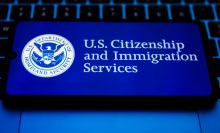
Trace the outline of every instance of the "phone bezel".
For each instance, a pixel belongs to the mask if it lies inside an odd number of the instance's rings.
[[[9,38],[10,46],[9,51],[10,51],[8,55],[6,55],[6,59],[5,59],[7,63],[6,68],[7,66],[7,71],[4,75],[6,76],[3,80],[3,94],[3,100],[7,102],[14,103],[16,102],[21,103],[25,103],[30,101],[34,103],[47,103],[47,102],[51,103],[63,101],[62,103],[67,103],[68,105],[73,101],[81,101],[77,104],[82,104],[84,105],[88,103],[95,104],[104,102],[114,106],[117,104],[124,105],[130,103],[130,105],[151,105],[162,103],[171,104],[180,103],[183,105],[190,105],[188,104],[197,105],[202,105],[213,103],[217,100],[218,88],[218,82],[215,74],[213,70],[211,51],[210,45],[208,45],[208,35],[207,35],[205,27],[202,22],[198,21],[176,21],[172,20],[162,21],[164,23],[193,23],[198,25],[200,29],[201,33],[200,34],[202,38],[203,46],[208,70],[212,88],[212,93],[208,96],[111,96],[107,95],[99,96],[94,95],[92,96],[87,96],[83,95],[77,96],[73,96],[51,95],[11,95],[7,93],[6,88],[7,79],[7,73],[9,70],[10,63],[12,50],[13,46],[14,38],[16,30],[16,25],[21,22],[23,21],[27,21],[34,22],[32,21],[43,22],[111,22],[116,23],[121,22],[130,23],[135,22],[144,23],[148,22],[161,23],[161,21],[152,21],[148,20],[142,21],[133,21],[129,20],[113,21],[100,20],[92,21],[79,20],[71,21],[49,20],[40,20],[29,19],[25,20],[18,20],[14,22],[13,29],[14,29]],[[81,102],[85,100],[88,102]],[[150,103],[145,103],[147,102],[152,102]]]

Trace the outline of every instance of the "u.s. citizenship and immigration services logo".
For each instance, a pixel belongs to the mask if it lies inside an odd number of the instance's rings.
[[[65,38],[61,36],[53,34],[45,34],[36,37],[29,41],[24,48],[21,56],[22,62],[27,71],[28,71],[32,74],[39,77],[52,77],[57,76],[65,72],[72,64],[75,56],[75,52],[73,47],[71,43]]]

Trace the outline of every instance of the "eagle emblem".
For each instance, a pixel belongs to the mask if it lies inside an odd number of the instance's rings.
[[[63,60],[65,55],[63,50],[62,52],[60,49],[64,46],[64,44],[59,45],[54,43],[47,43],[49,42],[41,44],[35,43],[33,44],[36,46],[37,50],[34,51],[32,55],[32,60],[38,65],[42,67],[49,68],[47,67],[52,67],[58,64]],[[60,50],[60,53],[59,51]]]

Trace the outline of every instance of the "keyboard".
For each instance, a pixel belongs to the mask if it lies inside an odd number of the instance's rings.
[[[151,20],[161,21],[170,20],[177,20],[181,21],[192,20],[199,20],[204,23],[207,31],[208,36],[210,40],[208,45],[212,46],[211,47],[211,51],[213,58],[214,65],[218,80],[220,80],[220,69],[216,69],[220,66],[219,43],[220,45],[220,21],[219,23],[220,15],[220,0],[0,0],[0,83],[4,76],[4,62],[6,53],[5,52],[8,47],[8,37],[12,29],[12,24],[14,20],[19,19],[27,19],[31,18],[37,20],[53,20],[53,19],[66,21],[65,20],[71,21],[78,20],[94,21],[97,20],[115,20],[113,21],[128,20],[136,21]]]

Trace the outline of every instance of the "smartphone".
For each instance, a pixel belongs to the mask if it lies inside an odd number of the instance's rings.
[[[174,102],[178,101],[192,103],[203,103],[209,101],[215,101],[215,92],[218,86],[217,79],[211,68],[211,58],[209,46],[207,42],[207,35],[202,24],[196,21],[184,22],[172,21],[156,22],[152,21],[136,22],[127,21],[115,22],[98,21],[94,22],[78,21],[42,21],[29,20],[25,21],[20,21],[15,23],[15,30],[10,39],[12,47],[11,51],[17,55],[15,59],[9,59],[8,69],[8,73],[5,84],[5,97],[14,101],[21,99],[26,99],[22,102],[32,99],[39,101],[44,101],[54,99],[62,100],[67,98],[69,102],[77,101],[79,103],[86,99],[86,103],[95,100],[100,101],[110,101],[114,103],[120,102],[144,105],[156,101],[165,101]]]

